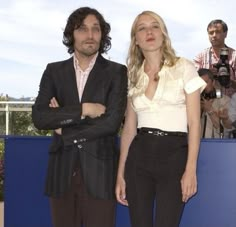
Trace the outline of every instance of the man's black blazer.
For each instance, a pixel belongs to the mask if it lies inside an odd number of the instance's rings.
[[[41,79],[39,92],[35,102],[32,108],[32,118],[35,126],[39,129],[53,129],[62,128],[62,135],[54,134],[52,143],[50,147],[45,193],[49,196],[59,196],[66,192],[70,185],[72,176],[78,163],[81,169],[83,178],[87,189],[90,194],[96,198],[114,198],[114,192],[118,154],[117,141],[117,134],[124,116],[127,100],[127,70],[126,66],[107,60],[98,54],[94,67],[90,73],[80,102],[77,88],[75,72],[73,62],[73,57],[65,61],[48,64]],[[106,112],[99,117],[94,119],[87,117],[81,120],[82,104],[86,102],[103,104],[106,108]],[[60,107],[56,108],[50,108],[49,104],[52,97],[55,97],[58,102]]]

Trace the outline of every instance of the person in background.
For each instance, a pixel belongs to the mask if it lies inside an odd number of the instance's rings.
[[[198,72],[200,77],[205,81],[207,85],[201,95],[201,130],[202,128],[201,137],[204,138],[219,138],[228,137],[228,132],[227,128],[229,128],[224,116],[228,111],[229,102],[230,98],[222,93],[220,89],[215,89],[215,83],[214,76],[211,70],[204,68],[198,69]]]
[[[39,92],[32,110],[33,122],[38,129],[53,129],[54,133],[49,152],[49,157],[45,192],[50,199],[53,227],[110,227],[115,226],[115,209],[116,205],[115,194],[115,185],[118,156],[118,147],[116,147],[116,137],[123,119],[127,100],[127,70],[126,66],[105,59],[102,54],[107,52],[111,47],[110,26],[96,9],[82,7],[77,9],[69,16],[63,35],[63,43],[68,49],[68,53],[74,55],[67,60],[48,64],[41,79]]]
[[[228,111],[221,112],[220,115],[221,118],[225,126],[229,129],[230,129],[229,134],[229,138],[236,138],[236,92],[231,98],[229,104],[229,106]]]
[[[197,179],[196,172],[200,138],[200,92],[204,89],[205,83],[199,76],[192,62],[182,57],[177,57],[172,47],[165,23],[161,17],[152,11],[144,11],[135,18],[131,31],[131,40],[128,57],[128,77],[129,81],[128,100],[123,131],[121,137],[121,148],[116,187],[116,196],[119,203],[129,206],[132,227],[178,227],[184,205],[197,191]],[[154,200],[156,203],[155,224],[153,224],[153,216]]]
[[[230,101],[229,110],[229,118],[232,123],[232,125],[235,129],[236,127],[236,94],[235,94],[231,97]]]
[[[231,97],[234,92],[235,94],[236,90],[236,52],[233,48],[229,47],[225,44],[225,40],[227,36],[228,32],[228,27],[226,23],[222,20],[218,19],[214,20],[213,20],[208,24],[207,29],[207,31],[210,43],[211,43],[211,47],[208,48],[204,50],[198,54],[196,56],[193,60],[197,70],[201,68],[205,68],[210,69],[215,77],[219,79],[219,74],[216,66],[217,66],[218,63],[222,63],[222,59],[221,61],[220,56],[222,49],[223,48],[227,48],[226,49],[228,53],[228,57],[226,61],[229,66],[229,72],[230,78],[229,82],[225,88],[225,94]],[[215,84],[216,88],[220,87],[218,83]]]

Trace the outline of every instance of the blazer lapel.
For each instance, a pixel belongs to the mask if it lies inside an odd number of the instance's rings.
[[[67,78],[68,90],[68,95],[69,93],[74,101],[75,99],[75,103],[79,103],[80,102],[79,97],[77,85],[76,76],[74,66],[73,57],[71,57],[68,61],[65,68],[65,74]]]
[[[82,98],[81,100],[86,99],[86,97],[91,93],[89,92],[95,89],[96,89],[99,84],[99,82],[101,79],[101,74],[104,70],[106,66],[106,60],[100,55],[97,56],[96,62],[93,68],[90,73],[85,86],[83,93]]]

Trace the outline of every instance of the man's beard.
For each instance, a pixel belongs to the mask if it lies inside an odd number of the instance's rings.
[[[88,48],[79,52],[85,56],[89,57],[96,54],[98,52],[98,48],[93,49],[95,48]]]
[[[89,44],[82,45],[82,48],[78,49],[75,47],[76,51],[81,54],[87,57],[89,57],[95,55],[98,51],[100,47],[100,44],[97,44],[99,43],[92,41],[96,44],[93,44],[89,45]]]

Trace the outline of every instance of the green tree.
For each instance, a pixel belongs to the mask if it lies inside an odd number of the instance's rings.
[[[32,120],[32,116],[31,111],[11,111],[9,115],[9,134],[11,135],[26,136],[24,135],[36,136],[49,136],[53,133],[49,130],[39,130],[34,127]],[[3,195],[4,175],[4,139],[0,139],[0,201],[4,200],[3,199]],[[5,104],[0,104],[0,108],[2,108],[2,111],[0,111],[0,135],[5,135],[6,133],[6,119]],[[0,101],[6,101],[7,97],[0,95]],[[19,105],[15,105],[11,107],[15,107],[19,108]],[[24,104],[21,104],[22,107],[25,107]]]
[[[10,134],[13,135],[25,135],[50,136],[51,134],[51,130],[39,130],[34,127],[32,120],[32,116],[31,112],[23,111],[25,112],[19,112],[13,111],[15,112],[11,112],[10,123]]]

